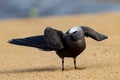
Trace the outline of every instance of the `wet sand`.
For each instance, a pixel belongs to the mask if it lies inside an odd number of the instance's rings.
[[[0,80],[119,80],[120,78],[120,13],[101,13],[103,14],[82,15],[67,16],[59,17],[51,17],[32,19],[25,19],[1,20],[0,23]],[[61,60],[56,54],[54,51],[50,52],[47,52],[41,51],[35,48],[26,47],[13,45],[7,43],[7,41],[13,38],[22,38],[22,37],[38,35],[43,34],[44,29],[48,26],[61,30],[65,33],[69,28],[73,26],[77,26],[78,25],[84,25],[89,26],[91,27],[97,31],[106,34],[110,38],[101,42],[94,41],[94,40],[90,38],[86,38],[87,47],[85,51],[80,55],[77,58],[77,65],[78,69],[76,71],[74,68],[73,63],[73,59],[69,58],[65,58],[65,71],[61,71]]]

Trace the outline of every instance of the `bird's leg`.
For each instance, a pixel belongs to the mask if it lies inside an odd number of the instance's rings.
[[[76,64],[76,56],[74,59],[74,68],[77,69]]]
[[[64,71],[64,58],[62,58],[62,71]]]

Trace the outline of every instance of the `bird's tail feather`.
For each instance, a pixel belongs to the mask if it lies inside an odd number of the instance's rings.
[[[23,39],[13,39],[7,42],[12,44],[19,45],[32,47],[36,47],[38,46],[30,42]]]
[[[9,40],[8,43],[18,45],[31,47],[35,47],[45,51],[50,51],[54,50],[50,48],[50,45],[44,43],[46,42],[43,40],[43,37],[39,37],[39,42],[38,40],[37,42],[38,38],[36,40],[36,37],[29,37],[27,38],[22,38]]]

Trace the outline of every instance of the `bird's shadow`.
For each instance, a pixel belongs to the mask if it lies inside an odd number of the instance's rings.
[[[33,68],[21,69],[16,69],[3,71],[0,71],[0,74],[10,74],[23,73],[27,73],[38,72],[51,71],[59,71],[61,69],[58,67],[47,68],[49,67],[45,68]]]
[[[86,67],[77,67],[76,70],[82,70],[86,69]]]
[[[0,74],[11,74],[22,73],[26,73],[39,72],[50,71],[54,72],[52,71],[60,71],[64,72],[60,69],[62,68],[57,67],[47,68],[49,67],[45,68],[34,68],[20,69],[16,69],[3,71],[0,71]],[[80,70],[85,69],[87,68],[78,68],[75,70]],[[67,69],[63,71],[68,71],[72,69]]]

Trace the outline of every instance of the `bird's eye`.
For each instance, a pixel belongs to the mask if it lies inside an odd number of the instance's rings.
[[[76,33],[78,31],[73,32]]]

